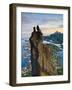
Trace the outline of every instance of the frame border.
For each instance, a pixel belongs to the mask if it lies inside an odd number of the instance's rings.
[[[9,53],[10,51],[9,60],[10,58],[9,63],[9,68],[10,66],[9,73],[9,85],[14,86],[25,86],[36,85],[40,85],[53,84],[68,83],[70,83],[70,7],[62,6],[58,6],[44,5],[29,4],[23,4],[13,3],[9,5],[9,18],[10,16],[9,23],[10,24],[9,27],[10,28],[9,35],[10,39],[9,40]],[[47,82],[43,82],[29,83],[21,83],[17,84],[16,81],[16,7],[31,7],[35,8],[33,7],[40,8],[46,8],[61,9],[67,9],[68,11],[68,80],[66,81],[59,81]]]

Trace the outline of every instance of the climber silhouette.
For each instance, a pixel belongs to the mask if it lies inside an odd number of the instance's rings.
[[[36,34],[35,26],[34,28],[33,26],[33,31],[31,36],[32,38],[34,34]]]
[[[40,41],[42,41],[42,35],[43,35],[40,29],[39,25],[37,25],[37,37],[39,38],[36,38]]]
[[[34,45],[32,41],[32,38],[36,35],[36,31],[34,26],[33,28],[33,32],[31,33],[31,37],[29,39],[31,46],[31,50],[32,48],[33,46],[34,48]]]

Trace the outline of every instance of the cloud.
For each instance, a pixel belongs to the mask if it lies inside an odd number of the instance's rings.
[[[22,37],[23,37],[25,32],[25,35],[27,31],[27,33],[29,37],[30,34],[28,34],[29,33],[31,33],[33,31],[33,27],[37,25],[38,25],[42,28],[50,28],[48,29],[53,28],[59,28],[63,27],[63,15],[61,14],[50,14],[36,13],[26,13],[22,12],[21,15],[21,25]]]

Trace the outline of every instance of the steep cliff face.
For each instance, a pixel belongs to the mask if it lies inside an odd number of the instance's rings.
[[[34,31],[31,36],[30,38],[31,50],[31,58],[32,72],[32,76],[48,75],[57,75],[57,72],[54,64],[51,59],[52,55],[51,47],[48,46],[48,45],[41,43],[43,42],[42,37],[43,37],[41,31],[40,30],[36,31],[34,29]]]
[[[39,43],[38,43],[37,47],[32,47],[31,53],[31,57],[32,71],[32,75],[35,76],[40,76],[44,75],[42,76],[47,75],[57,75],[57,72],[56,67],[52,61],[51,58],[52,60],[52,52],[51,47],[48,47],[48,45],[44,44],[41,42]]]
[[[43,74],[43,76],[45,72],[46,73],[49,75],[53,75],[57,74],[57,72],[54,64],[51,59],[52,55],[52,52],[50,47],[47,47],[49,46],[42,43],[39,43],[38,47],[39,57],[38,58],[38,62],[40,66],[40,74]]]

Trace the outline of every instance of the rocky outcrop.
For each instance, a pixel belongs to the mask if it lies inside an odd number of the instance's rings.
[[[57,73],[54,63],[51,61],[52,52],[50,47],[48,47],[48,45],[42,43],[42,34],[40,30],[36,31],[34,27],[34,32],[32,32],[32,34],[30,38],[31,52],[31,58],[32,72],[32,76],[36,76],[47,75],[45,74],[50,75],[56,75]]]
[[[49,46],[42,43],[39,43],[38,48],[39,55],[38,60],[38,62],[40,66],[40,72],[43,72],[48,74],[49,75],[56,75],[57,73],[55,66],[51,59],[52,55],[52,52],[50,47],[47,47]],[[40,74],[41,76],[41,73]]]

